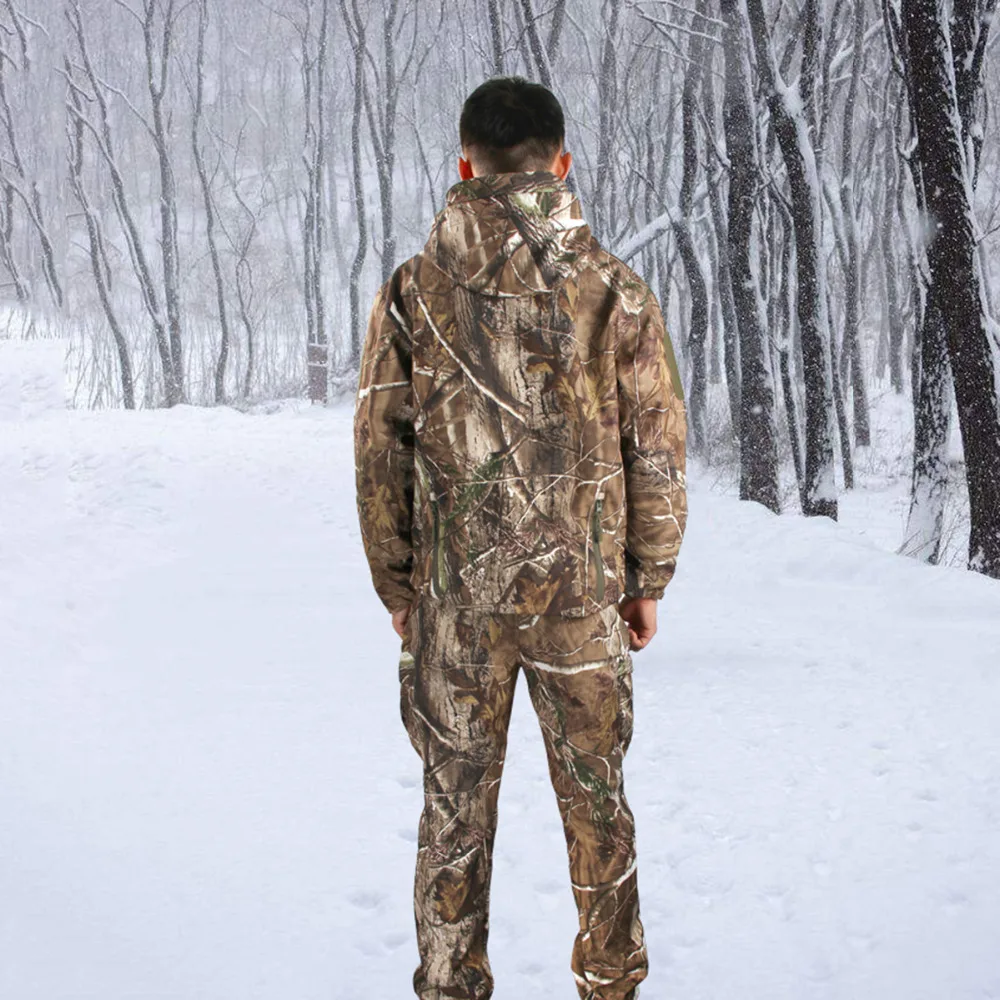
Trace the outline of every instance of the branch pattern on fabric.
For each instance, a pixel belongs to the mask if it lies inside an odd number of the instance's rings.
[[[588,1000],[621,1000],[647,977],[648,959],[639,903],[634,817],[624,792],[623,761],[634,731],[632,667],[627,625],[613,604],[586,618],[493,614],[457,609],[449,602],[419,599],[407,622],[399,656],[400,714],[411,742],[424,764],[424,807],[419,826],[414,901],[420,962],[412,980],[418,997],[475,1000],[492,996],[494,983],[488,956],[489,905],[497,811],[514,691],[522,668],[540,728],[566,839],[570,880],[580,923],[570,962],[579,996]]]
[[[362,535],[376,591],[390,611],[407,605],[421,592],[453,600],[460,607],[580,617],[629,596],[660,597],[674,572],[686,521],[685,443],[686,415],[677,364],[656,297],[635,271],[599,246],[567,184],[547,170],[479,176],[451,186],[422,251],[396,268],[375,299],[365,342],[355,408],[355,464]]]

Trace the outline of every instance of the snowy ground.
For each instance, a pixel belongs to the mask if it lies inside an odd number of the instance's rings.
[[[51,364],[34,361],[12,376],[9,350],[0,393],[0,999],[24,1000],[404,1000],[416,959],[410,904],[421,767],[398,718],[397,638],[369,583],[354,510],[350,407],[286,407],[270,415],[191,409],[135,414],[63,412]],[[652,963],[642,1000],[977,1000],[1000,996],[1000,584],[957,570],[925,567],[887,553],[858,529],[765,512],[717,495],[695,479],[681,568],[661,607],[661,631],[649,649],[634,655],[636,718],[625,783],[637,819],[642,909]],[[576,927],[561,830],[524,681],[517,695],[497,842],[490,951],[500,1000],[576,998],[567,963]]]

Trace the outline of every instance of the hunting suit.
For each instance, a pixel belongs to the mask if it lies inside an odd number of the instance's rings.
[[[422,1000],[487,1000],[494,990],[487,950],[490,882],[498,796],[516,675],[522,668],[541,730],[567,842],[571,885],[580,919],[570,963],[581,999],[631,1000],[648,972],[637,890],[634,823],[623,789],[622,760],[632,736],[632,666],[627,625],[617,609],[622,596],[660,597],[672,576],[686,521],[684,403],[674,355],[655,296],[637,274],[597,243],[568,184],[547,170],[477,176],[452,185],[422,250],[397,268],[376,295],[363,348],[354,422],[357,498],[363,544],[377,594],[389,611],[410,607],[399,659],[401,714],[409,739],[423,761],[425,803],[419,825],[414,900],[419,960],[412,986]]]

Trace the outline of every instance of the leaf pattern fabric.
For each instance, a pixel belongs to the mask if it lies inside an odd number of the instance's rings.
[[[510,613],[584,617],[626,596],[660,597],[674,572],[686,521],[685,410],[674,354],[656,298],[636,272],[598,246],[568,185],[547,170],[478,176],[451,186],[422,251],[398,266],[378,292],[368,321],[355,406],[355,470],[362,539],[376,591],[389,611],[407,606],[421,593],[465,607]]]
[[[420,961],[412,980],[420,1000],[487,1000],[495,987],[487,953],[493,847],[497,824],[497,804],[517,673],[523,668],[545,745],[551,778],[567,841],[570,881],[580,920],[570,962],[580,998],[587,1000],[631,1000],[649,968],[639,907],[633,814],[625,797],[622,763],[633,729],[632,670],[627,627],[614,604],[584,617],[482,613],[421,596],[408,617],[399,662],[401,716],[413,746],[424,762],[424,808],[419,824],[414,903]]]
[[[673,350],[656,298],[638,275],[596,243],[568,186],[548,170],[480,176],[452,185],[421,252],[398,266],[376,295],[365,337],[355,409],[355,469],[362,538],[376,592],[389,611],[410,607],[399,663],[401,720],[423,763],[425,804],[419,824],[414,903],[420,957],[412,985],[420,1000],[488,1000],[494,988],[487,952],[490,885],[499,788],[516,676],[523,669],[543,737],[567,844],[570,880],[581,923],[570,962],[581,1000],[635,1000],[648,968],[638,897],[634,821],[623,791],[622,763],[632,735],[632,669],[627,626],[617,608],[623,595],[660,598],[673,575],[686,523],[685,408]]]

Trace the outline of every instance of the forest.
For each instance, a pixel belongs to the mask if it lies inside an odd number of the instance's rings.
[[[952,561],[1000,579],[1000,332],[996,281],[1000,212],[996,0],[382,0],[0,0],[0,293],[8,338],[65,337],[68,401],[80,409],[256,405],[297,395],[325,404],[351,396],[370,300],[398,263],[418,250],[457,173],[458,116],[465,96],[487,77],[517,73],[552,88],[566,111],[571,186],[598,241],[645,278],[661,300],[684,377],[691,458],[725,487],[770,509],[837,519],[842,496],[865,486],[903,480],[907,499],[898,550],[928,562]]]

